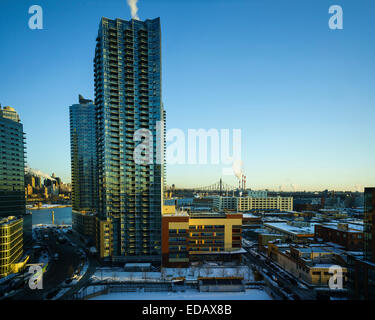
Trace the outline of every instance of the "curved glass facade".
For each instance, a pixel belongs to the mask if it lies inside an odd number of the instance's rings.
[[[0,219],[10,216],[21,216],[24,220],[24,241],[26,246],[31,245],[32,219],[30,214],[26,214],[25,207],[25,188],[24,184],[25,168],[25,139],[23,131],[23,127],[18,114],[13,108],[9,107],[0,108]]]
[[[99,29],[94,61],[95,77],[95,99],[97,122],[98,175],[99,179],[98,213],[101,219],[111,218],[113,225],[113,254],[129,261],[151,261],[161,263],[161,217],[164,169],[164,155],[159,162],[157,156],[157,145],[164,142],[163,131],[157,129],[158,122],[165,123],[161,94],[161,36],[160,19],[141,21],[136,20],[126,21],[120,19],[112,20],[102,18]],[[149,164],[136,164],[133,159],[133,154],[136,143],[133,139],[135,132],[139,129],[146,129],[153,134],[153,161]]]
[[[72,186],[72,206],[74,211],[95,211],[97,206],[97,174],[96,151],[96,126],[95,106],[90,100],[86,100],[82,98],[78,104],[70,106],[70,126],[71,148],[71,164]]]

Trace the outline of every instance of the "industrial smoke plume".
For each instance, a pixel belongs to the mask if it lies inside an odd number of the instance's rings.
[[[137,4],[138,0],[127,0],[127,4],[128,4],[131,10],[131,13],[132,19],[139,20],[140,20],[137,14],[138,10]]]
[[[51,180],[55,180],[55,179],[51,177],[51,176],[47,174],[42,172],[43,171],[33,169],[27,166],[25,170],[26,172],[26,173],[30,174],[34,176],[38,176],[38,177]]]
[[[234,175],[239,179],[237,180],[241,180],[243,173],[243,168],[242,170],[243,162],[240,160],[235,160],[233,163],[233,167]]]

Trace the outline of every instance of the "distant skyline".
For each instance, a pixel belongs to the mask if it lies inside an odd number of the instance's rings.
[[[375,131],[374,127],[375,111],[375,45],[374,41],[375,21],[375,2],[368,0],[307,1],[227,0],[138,0],[138,14],[141,20],[160,17],[162,28],[163,101],[167,116],[167,129],[178,128],[187,133],[187,129],[242,129],[243,172],[247,177],[247,187],[252,189],[293,190],[361,190],[364,186],[375,186]],[[55,1],[1,0],[0,27],[0,104],[15,108],[19,114],[26,134],[27,162],[30,167],[62,178],[63,182],[70,182],[69,106],[75,103],[79,94],[94,101],[93,58],[98,27],[101,17],[131,19],[126,0],[77,0]],[[206,186],[216,182],[222,177],[227,184],[238,185],[236,177],[222,176],[222,165],[168,165],[167,170],[167,184],[179,187]],[[333,4],[341,5],[344,11],[344,30],[330,30],[328,7]],[[28,29],[29,7],[37,3],[43,8],[44,30]]]

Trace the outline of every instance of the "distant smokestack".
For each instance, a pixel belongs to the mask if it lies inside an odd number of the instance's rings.
[[[137,4],[138,0],[127,0],[127,4],[128,4],[131,10],[131,13],[132,19],[139,20],[140,20],[140,19],[137,14],[138,10]]]

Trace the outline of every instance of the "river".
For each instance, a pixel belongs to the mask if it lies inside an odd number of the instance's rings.
[[[33,225],[40,224],[52,224],[52,211],[54,211],[54,219],[55,224],[68,224],[68,225],[72,224],[72,207],[65,207],[63,208],[44,209],[34,210],[27,210],[27,212],[31,212],[32,214],[32,223]]]

